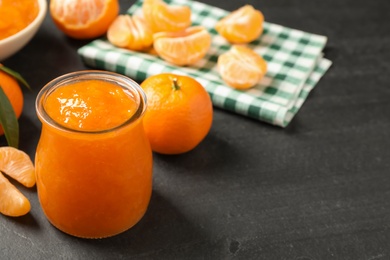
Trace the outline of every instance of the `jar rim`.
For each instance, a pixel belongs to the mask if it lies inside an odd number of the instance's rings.
[[[80,71],[71,72],[55,78],[47,83],[39,92],[36,98],[35,105],[36,112],[40,120],[57,129],[68,132],[90,134],[99,134],[111,132],[119,129],[125,126],[129,125],[143,117],[147,107],[147,98],[145,93],[137,82],[126,76],[118,73],[101,70],[82,70]],[[44,103],[48,96],[57,88],[76,82],[84,81],[85,80],[101,80],[109,82],[128,90],[130,90],[137,104],[137,109],[131,117],[118,125],[110,128],[95,130],[86,130],[71,128],[59,123],[50,117],[50,116],[45,109]]]

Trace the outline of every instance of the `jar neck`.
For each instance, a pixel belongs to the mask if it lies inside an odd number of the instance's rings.
[[[147,106],[146,101],[146,96],[139,84],[127,77],[113,72],[94,70],[84,70],[63,75],[47,83],[40,91],[37,96],[35,105],[38,118],[43,124],[61,131],[91,134],[105,133],[115,131],[134,123],[141,119],[143,116]],[[135,111],[132,116],[120,124],[112,128],[92,130],[86,130],[70,128],[54,120],[45,109],[45,103],[48,97],[57,89],[63,86],[78,82],[87,81],[89,80],[99,80],[108,82],[120,87],[128,93],[130,98],[136,103]]]

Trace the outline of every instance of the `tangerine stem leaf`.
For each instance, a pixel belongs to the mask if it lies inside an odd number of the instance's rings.
[[[18,120],[15,113],[13,108],[8,98],[3,90],[1,86],[0,87],[0,125],[2,126],[8,145],[17,148],[19,144],[19,127]]]

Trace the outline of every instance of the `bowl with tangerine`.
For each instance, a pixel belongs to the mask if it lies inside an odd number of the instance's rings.
[[[0,28],[0,61],[4,60],[18,52],[21,49],[32,39],[40,27],[45,17],[47,10],[47,0],[21,0],[17,1],[11,0],[2,0],[0,3],[0,15],[1,19]]]

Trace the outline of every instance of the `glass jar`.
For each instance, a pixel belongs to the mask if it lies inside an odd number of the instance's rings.
[[[146,109],[146,97],[140,86],[134,81],[125,76],[114,73],[103,71],[88,70],[70,73],[56,78],[43,87],[36,98],[36,109],[38,117],[42,124],[42,130],[36,152],[35,162],[38,196],[43,211],[50,222],[61,231],[78,237],[89,238],[100,238],[112,236],[128,230],[142,218],[147,209],[150,200],[152,189],[152,152],[143,128],[142,118]],[[71,85],[75,83],[88,85],[90,80],[101,81],[119,86],[124,90],[135,104],[135,111],[133,115],[119,125],[108,129],[93,129],[83,130],[70,128],[52,118],[46,107],[47,98],[55,91],[64,86]]]

